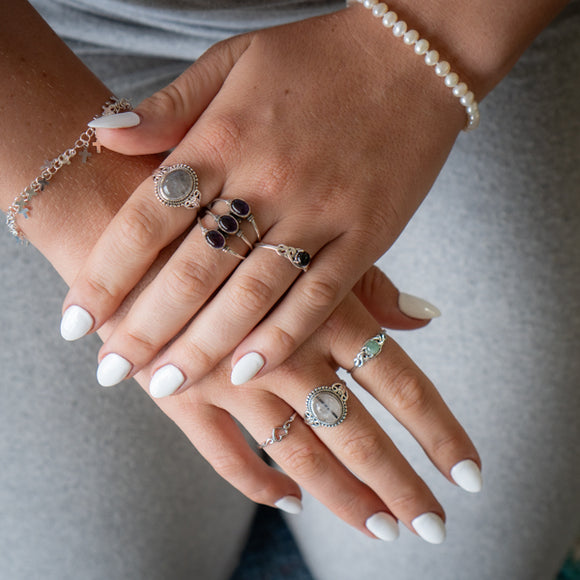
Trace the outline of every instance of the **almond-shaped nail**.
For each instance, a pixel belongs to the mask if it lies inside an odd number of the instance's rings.
[[[293,514],[295,515],[301,513],[303,508],[302,503],[300,499],[294,496],[286,496],[275,502],[275,506],[281,510],[287,513]]]
[[[399,527],[395,518],[386,512],[377,512],[366,520],[365,525],[368,530],[379,539],[385,541],[390,542],[396,540],[399,536]]]
[[[250,352],[242,357],[233,367],[231,375],[231,382],[235,385],[241,385],[252,379],[261,369],[264,366],[265,362],[264,358],[258,353],[254,352]]]
[[[436,513],[425,513],[412,520],[411,524],[420,537],[427,542],[433,544],[440,544],[445,540],[446,534],[446,529],[443,521]]]
[[[398,303],[399,309],[407,316],[415,319],[424,320],[432,319],[441,316],[441,311],[432,304],[421,298],[405,293],[399,293]]]
[[[114,386],[124,380],[131,371],[132,365],[128,360],[115,353],[108,353],[102,360],[98,366],[97,371],[97,380],[101,386],[106,387]]]
[[[179,368],[172,364],[166,364],[155,372],[150,382],[149,391],[152,397],[157,398],[167,397],[175,393],[182,385],[185,381],[185,376]]]
[[[122,128],[128,128],[136,126],[140,124],[141,120],[138,114],[130,111],[109,115],[105,115],[95,119],[88,123],[88,126],[92,128],[107,128],[111,129]]]
[[[92,328],[94,324],[94,319],[86,310],[81,307],[76,305],[72,305],[67,308],[62,316],[60,328],[61,336],[68,341],[73,341],[81,338],[87,334]]]
[[[473,493],[477,493],[481,491],[482,487],[482,476],[479,467],[474,461],[468,459],[458,462],[450,471],[450,475],[457,485],[466,491]]]

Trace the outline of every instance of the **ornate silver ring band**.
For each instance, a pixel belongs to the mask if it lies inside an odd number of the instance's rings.
[[[247,220],[252,225],[257,237],[257,241],[261,241],[261,235],[254,216],[251,211],[251,207],[245,200],[238,198],[231,200],[220,198],[216,198],[210,203],[209,207],[212,208],[215,204],[220,202],[226,204],[231,215],[237,219]]]
[[[347,372],[352,373],[358,368],[362,367],[366,362],[379,355],[388,337],[385,329],[381,329],[381,332],[371,338],[364,343],[361,349],[354,359],[353,362],[353,367]]]
[[[201,195],[198,186],[198,177],[195,171],[189,166],[185,164],[177,164],[169,166],[163,166],[157,169],[153,174],[155,195],[160,202],[165,205],[171,207],[184,207],[188,209],[195,209],[199,207]]]
[[[298,414],[295,411],[291,416],[281,427],[273,427],[271,437],[262,443],[258,445],[258,448],[262,449],[272,444],[280,442],[283,438],[287,436],[292,423]]]
[[[229,214],[223,215],[216,215],[207,208],[203,208],[203,215],[199,215],[202,217],[207,214],[213,218],[217,225],[218,230],[227,236],[234,235],[238,237],[248,246],[250,250],[254,247],[240,228],[240,223],[236,218]]]
[[[343,383],[337,382],[330,386],[321,386],[316,388],[308,394],[306,401],[305,423],[313,427],[334,427],[342,423],[347,418],[347,401],[349,396],[348,391]]]
[[[303,271],[307,271],[311,262],[311,257],[309,253],[302,249],[289,246],[283,244],[273,245],[265,243],[259,243],[255,245],[258,249],[259,247],[275,251],[280,256],[290,261],[293,266]]]

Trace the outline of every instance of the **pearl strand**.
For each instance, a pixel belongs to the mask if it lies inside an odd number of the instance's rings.
[[[388,4],[375,0],[347,0],[347,6],[357,3],[361,4],[367,9],[372,11],[373,16],[381,19],[384,27],[391,30],[394,36],[402,39],[405,44],[413,47],[415,54],[424,57],[424,61],[427,66],[432,67],[436,75],[443,79],[444,83],[465,109],[468,121],[464,129],[467,133],[479,127],[480,117],[479,107],[474,95],[465,82],[461,82],[457,73],[451,71],[450,63],[440,59],[439,51],[431,49],[429,42],[425,39],[422,39],[416,30],[409,30],[406,22],[399,19],[397,13],[389,9]]]

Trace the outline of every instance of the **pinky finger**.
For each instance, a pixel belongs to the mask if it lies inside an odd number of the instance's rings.
[[[252,501],[280,509],[288,513],[297,514],[302,511],[301,494],[300,488],[291,478],[266,464],[252,449],[244,437],[240,429],[228,412],[215,406],[183,403],[177,405],[175,400],[167,400],[168,406],[176,406],[171,411],[171,415],[175,422],[205,459],[210,463],[217,473]]]

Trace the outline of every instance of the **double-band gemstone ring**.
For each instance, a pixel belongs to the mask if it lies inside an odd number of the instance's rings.
[[[199,208],[201,195],[198,186],[198,178],[196,173],[192,168],[185,164],[176,164],[169,166],[164,166],[157,169],[153,174],[155,195],[160,202],[169,207],[184,207],[190,209]]]
[[[278,255],[287,259],[295,267],[303,271],[307,271],[311,262],[311,257],[309,253],[302,249],[289,246],[283,244],[273,245],[265,243],[259,243],[255,246],[275,251]]]
[[[353,367],[349,372],[351,373],[358,368],[362,367],[367,361],[377,356],[382,350],[384,344],[388,337],[385,329],[382,329],[381,332],[371,338],[364,343],[361,349],[354,359],[353,362]]]
[[[345,421],[347,414],[347,409],[348,391],[343,383],[337,382],[330,386],[321,386],[316,388],[308,394],[306,401],[305,423],[311,426],[316,427],[322,426],[327,427],[334,427]]]
[[[262,239],[254,216],[251,211],[250,205],[245,200],[238,198],[231,200],[220,198],[216,198],[211,202],[209,208],[213,207],[217,203],[224,203],[226,204],[231,215],[237,219],[246,220],[251,224],[256,234],[258,242]]]

